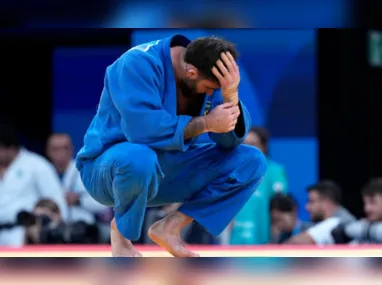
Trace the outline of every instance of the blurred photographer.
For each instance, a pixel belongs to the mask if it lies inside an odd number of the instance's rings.
[[[33,213],[29,213],[24,211],[19,213],[17,218],[18,224],[24,226],[26,230],[26,244],[73,244],[96,243],[98,242],[98,230],[96,226],[89,225],[83,222],[78,222],[67,224],[62,220],[60,211],[56,203],[48,199],[42,199],[35,206]]]
[[[334,244],[345,244],[349,243],[356,244],[377,244],[382,243],[382,178],[371,179],[371,181],[363,187],[362,193],[366,218],[355,222],[344,224],[340,224],[334,228],[331,232],[332,239]]]
[[[331,244],[333,243],[330,232],[339,224],[345,224],[356,221],[355,217],[346,209],[342,206],[341,201],[342,192],[340,187],[335,182],[328,180],[324,180],[307,188],[308,194],[308,202],[306,206],[307,209],[310,214],[312,222],[316,224],[307,230],[297,235],[292,237],[284,243],[298,245],[298,244],[307,245],[320,245]]]
[[[0,217],[0,246],[5,246],[20,247],[24,245],[25,229],[16,224],[17,213],[21,211],[32,211],[35,204],[41,199],[49,199],[55,202],[59,206],[62,218],[66,220],[68,216],[67,206],[61,188],[59,180],[53,168],[47,160],[41,156],[24,148],[20,140],[17,130],[11,126],[0,123]]]
[[[328,245],[339,244],[375,244],[382,243],[382,178],[373,179],[363,187],[362,193],[366,218],[358,221],[345,221],[338,217],[332,217],[318,224],[301,234],[302,235],[309,237],[304,244]]]
[[[46,154],[53,165],[60,180],[62,188],[62,194],[64,195],[68,209],[68,218],[67,222],[71,223],[82,222],[97,226],[102,234],[102,241],[106,244],[110,236],[110,223],[112,218],[109,214],[110,210],[106,207],[95,201],[87,192],[81,180],[79,171],[75,168],[74,153],[74,147],[70,136],[65,133],[54,133],[49,138],[47,142]]]
[[[25,227],[26,231],[26,244],[41,244],[58,243],[62,243],[60,235],[57,239],[57,232],[59,233],[64,232],[65,224],[62,220],[59,208],[58,208],[56,203],[51,200],[47,199],[41,199],[36,205],[32,213],[24,211],[18,214],[18,223]]]

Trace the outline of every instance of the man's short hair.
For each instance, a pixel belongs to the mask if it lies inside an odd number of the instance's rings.
[[[281,212],[292,212],[296,211],[297,207],[297,203],[295,199],[290,195],[281,193],[276,193],[271,200],[270,205],[270,210],[277,210]]]
[[[7,147],[5,148],[14,147],[20,147],[20,140],[17,131],[10,125],[0,123],[0,146]]]
[[[198,69],[202,76],[208,79],[212,79],[213,81],[218,82],[218,80],[212,72],[212,68],[215,66],[218,59],[221,59],[221,53],[226,52],[230,52],[234,59],[237,60],[238,54],[234,44],[221,38],[213,36],[205,37],[198,38],[192,41],[187,47],[184,56],[184,62],[194,65]]]
[[[362,195],[368,197],[378,195],[382,195],[382,178],[373,178],[363,187],[362,191]]]
[[[50,210],[51,212],[56,214],[60,214],[60,210],[58,206],[53,200],[47,199],[40,199],[35,206],[35,208],[42,208]]]
[[[332,202],[337,205],[341,205],[342,195],[340,186],[335,182],[330,180],[322,180],[316,184],[310,185],[312,186],[307,187],[307,192],[315,191],[319,193],[320,196],[331,201]]]

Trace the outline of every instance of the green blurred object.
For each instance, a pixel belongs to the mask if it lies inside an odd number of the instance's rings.
[[[377,67],[382,68],[382,31],[372,31],[370,32],[369,33],[369,64],[374,67]]]
[[[269,159],[267,159],[268,169],[263,181],[247,203],[238,214],[235,219],[230,238],[230,243],[234,245],[255,245],[268,244],[270,240],[270,222],[271,224],[270,217],[269,204],[273,195],[280,192],[285,193],[288,191],[287,179],[284,167],[280,164]]]

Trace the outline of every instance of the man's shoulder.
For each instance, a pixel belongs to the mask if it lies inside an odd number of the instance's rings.
[[[49,161],[46,158],[39,154],[26,149],[22,149],[21,152],[21,157],[20,162],[26,166],[27,166],[32,169],[38,170],[45,169],[49,168],[50,169],[53,167]]]
[[[346,208],[342,207],[341,207],[335,212],[334,217],[340,218],[342,222],[346,223],[355,221],[356,219]]]
[[[332,230],[336,227],[341,223],[340,219],[336,217],[332,217],[325,220],[307,229],[306,233],[313,239],[315,243],[319,245],[328,244],[332,244],[334,243],[333,239],[331,235]]]
[[[163,65],[162,58],[161,54],[164,47],[162,40],[154,41],[135,46],[125,52],[120,58],[121,61],[132,64],[137,64],[139,65],[143,63],[148,63],[154,65]]]
[[[341,223],[341,219],[337,217],[331,217],[327,219],[326,219],[311,226],[310,229],[314,229],[312,230],[319,228],[327,228],[337,224]]]
[[[136,74],[145,74],[151,77],[155,74],[159,77],[164,74],[164,64],[160,55],[153,52],[144,52],[138,49],[130,49],[122,55],[112,64],[108,68],[108,74],[113,74],[121,72],[128,72]]]

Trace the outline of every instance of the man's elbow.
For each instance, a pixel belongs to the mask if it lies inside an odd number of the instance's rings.
[[[221,142],[217,142],[218,145],[223,148],[228,150],[232,150],[236,148],[240,143],[229,143]]]
[[[221,147],[227,149],[233,149],[240,145],[241,143],[240,139],[235,138],[235,136],[231,133],[218,134],[214,133],[210,133],[209,136],[211,140]]]

